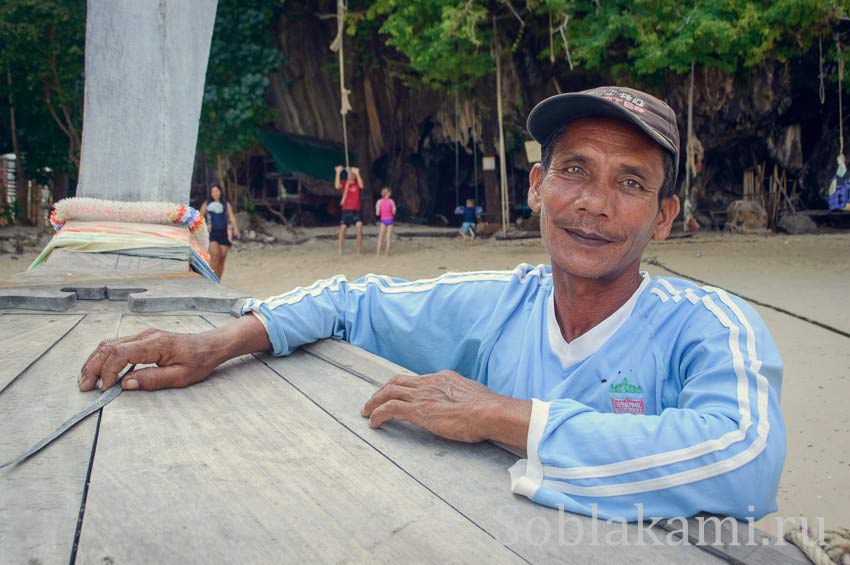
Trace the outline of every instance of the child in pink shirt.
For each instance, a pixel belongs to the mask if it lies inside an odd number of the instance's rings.
[[[384,187],[381,192],[382,197],[376,204],[375,211],[380,220],[380,224],[377,243],[377,249],[376,256],[380,256],[382,241],[385,241],[386,255],[390,254],[391,237],[396,210],[396,206],[394,202],[390,197],[391,191],[388,187]]]

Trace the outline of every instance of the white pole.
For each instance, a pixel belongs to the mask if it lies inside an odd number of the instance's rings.
[[[502,230],[506,235],[509,219],[509,210],[505,150],[504,135],[503,112],[501,80],[501,53],[496,32],[496,21],[494,16],[493,20],[494,38],[496,42],[495,50],[497,71],[497,105],[499,132],[500,179],[501,201]]]

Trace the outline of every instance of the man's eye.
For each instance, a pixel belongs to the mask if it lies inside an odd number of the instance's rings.
[[[578,166],[567,166],[566,168],[565,166],[565,171],[572,174],[579,174],[583,173],[583,170]]]
[[[627,179],[623,182],[627,187],[641,190],[645,189],[643,185],[637,181],[633,179]]]

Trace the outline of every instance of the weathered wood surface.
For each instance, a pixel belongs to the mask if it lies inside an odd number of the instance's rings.
[[[124,278],[140,274],[150,276],[151,273],[190,274],[188,260],[165,259],[135,256],[118,253],[98,253],[61,249],[55,249],[43,264],[31,271],[24,271],[7,277],[5,286],[11,285],[18,281],[42,286],[87,277],[102,281],[117,277]]]
[[[630,562],[663,563],[715,563],[716,559],[693,547],[650,546],[641,544],[636,527],[630,525],[628,542],[618,545],[604,545],[609,533],[617,540],[623,527],[568,513],[562,514],[510,493],[510,480],[507,470],[517,460],[516,456],[496,446],[485,443],[471,445],[439,439],[428,432],[404,424],[392,423],[373,431],[358,412],[375,389],[373,384],[338,371],[321,370],[326,362],[310,353],[320,353],[322,357],[368,374],[369,378],[383,383],[396,374],[411,374],[401,368],[341,342],[326,341],[307,348],[307,354],[297,353],[289,359],[263,358],[265,362],[366,441],[467,517],[529,561],[535,563],[562,562],[565,550],[569,550],[570,559],[579,562],[626,563]],[[652,540],[645,532],[642,543],[651,544]],[[666,532],[654,530],[656,536],[663,540]],[[592,545],[592,537],[597,540],[597,546]]]
[[[97,426],[97,416],[93,416],[79,424],[59,440],[34,457],[15,468],[0,470],[0,563],[67,563],[71,557]],[[100,340],[117,336],[120,313],[86,315],[60,342],[51,348],[20,374],[0,395],[0,413],[2,417],[0,428],[0,461],[10,460],[56,429],[66,419],[92,400],[98,393],[80,394],[76,380],[83,362]],[[48,319],[54,316],[32,314],[26,316],[8,315],[0,318],[0,328],[6,330],[24,326],[23,319]],[[69,320],[79,320],[80,316],[62,316]],[[0,341],[5,352],[6,342]]]
[[[0,393],[20,374],[66,334],[83,318],[79,315],[32,315],[10,314],[0,318]]]
[[[105,407],[77,557],[82,562],[210,562],[346,561],[419,562],[477,560],[489,562],[521,562],[519,558],[418,483],[267,368],[249,357],[229,364],[217,377],[186,390],[124,395]],[[203,331],[211,327],[198,317],[166,318],[125,316],[121,332],[126,334],[152,327],[181,331]]]
[[[693,517],[688,520],[689,543],[709,542],[701,546],[703,551],[732,562],[806,564],[810,561],[795,547],[754,528],[751,542],[747,525],[741,521],[733,528],[730,518],[716,521],[709,516],[703,516],[701,520]],[[411,373],[388,361],[345,343],[334,340],[325,340],[303,347],[304,351],[320,360],[330,363],[358,377],[362,381],[376,385],[384,384],[392,376]],[[290,367],[291,376],[286,378],[317,398],[321,396],[344,400],[344,395],[335,392],[340,387],[313,383],[314,379],[305,376],[314,374],[309,369],[303,372],[292,372]],[[404,467],[403,460],[410,459],[414,468],[429,473],[448,459],[433,459],[429,462],[413,461],[412,457],[417,451],[391,445],[395,436],[391,433],[387,438],[387,448],[393,451],[387,455]],[[669,531],[681,531],[680,522],[661,522],[657,537],[663,540]],[[587,558],[591,560],[603,556],[605,549],[590,547]],[[664,552],[656,552],[657,548],[631,547],[639,556],[640,550],[653,549],[652,558],[658,560]],[[576,517],[583,520],[582,534],[590,531],[590,518]],[[680,552],[672,555],[674,562],[692,558]],[[468,500],[461,491],[459,510],[464,511],[463,505]],[[611,529],[599,524],[600,539],[604,539],[604,532]],[[448,473],[457,465],[463,465],[462,461],[447,464]],[[280,359],[272,359],[268,362],[273,368],[280,363]],[[575,536],[578,530],[576,525],[567,535]],[[214,318],[213,322],[220,324],[226,321],[222,318]],[[458,455],[465,460],[468,454],[461,450]],[[466,510],[466,515],[476,515],[473,510]],[[382,442],[372,439],[371,443],[377,445]],[[698,538],[700,532],[704,533],[702,540]],[[487,519],[487,513],[479,512]],[[540,551],[539,545],[532,550]],[[540,561],[535,556],[531,561]],[[454,447],[458,444],[446,442]]]
[[[77,306],[79,300],[112,300],[127,301],[131,312],[162,312],[185,311],[228,312],[236,300],[247,297],[246,293],[235,291],[215,283],[189,270],[188,262],[184,261],[128,256],[118,254],[84,253],[56,249],[45,264],[32,271],[16,274],[0,282],[0,308],[58,311],[67,311]]]
[[[405,369],[344,343],[325,340],[286,358],[249,356],[230,362],[207,381],[190,389],[124,394],[104,409],[100,421],[92,416],[33,459],[12,470],[0,471],[0,561],[81,562],[245,562],[318,561],[422,562],[447,561],[635,563],[781,562],[802,563],[801,554],[792,546],[736,547],[725,522],[722,542],[714,547],[651,545],[652,537],[629,524],[625,542],[605,544],[609,532],[619,541],[621,526],[547,509],[510,493],[507,469],[517,457],[491,444],[466,444],[447,441],[401,422],[373,431],[358,411],[377,386]],[[126,314],[126,302],[96,301],[106,310],[87,312],[77,326],[20,375],[0,396],[0,408],[11,424],[8,433],[0,434],[0,459],[10,459],[49,433],[94,396],[76,391],[76,376],[84,358],[103,338],[122,336],[153,327],[184,332],[202,331],[233,320],[228,314],[146,315]],[[9,327],[8,319],[56,317],[43,314],[16,315],[7,312],[0,317],[0,329]],[[651,531],[663,542],[668,533],[660,528]],[[85,484],[89,469],[92,479],[86,497]],[[689,534],[698,531],[692,520]]]

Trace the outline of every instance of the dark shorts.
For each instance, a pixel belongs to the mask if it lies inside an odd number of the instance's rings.
[[[394,224],[394,220],[392,219],[383,219],[385,220],[381,220],[382,224],[386,226],[391,226]]]
[[[361,215],[360,211],[348,210],[343,210],[340,222],[341,225],[350,226],[354,224],[362,222]]]
[[[226,230],[212,230],[210,233],[210,242],[215,242],[221,245],[229,247],[233,244],[228,239]]]

